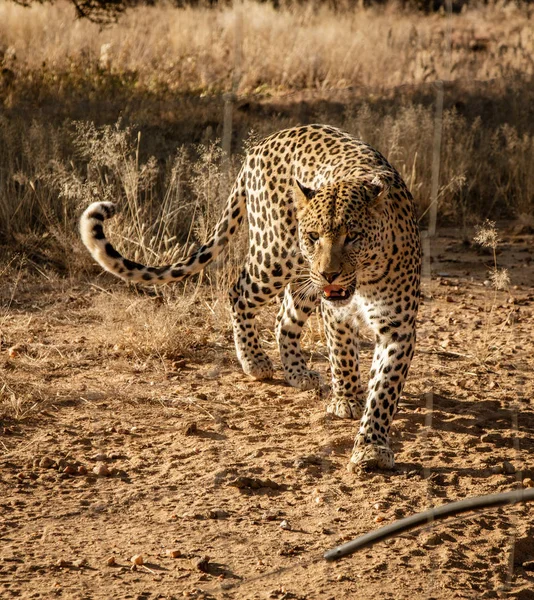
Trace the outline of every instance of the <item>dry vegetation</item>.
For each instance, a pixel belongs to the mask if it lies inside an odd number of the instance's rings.
[[[460,15],[420,15],[389,6],[340,14],[308,4],[276,11],[271,5],[246,2],[214,9],[200,8],[141,7],[126,14],[117,25],[102,29],[84,20],[73,20],[73,8],[61,2],[26,9],[4,0],[0,5],[1,112],[0,117],[0,238],[12,242],[17,234],[50,232],[63,248],[71,246],[79,207],[94,196],[124,198],[131,218],[142,205],[141,220],[167,216],[155,225],[158,231],[141,232],[142,222],[134,224],[136,236],[150,242],[159,255],[177,234],[182,241],[187,237],[191,205],[205,211],[203,192],[204,159],[217,164],[222,185],[207,182],[215,209],[224,195],[227,164],[207,148],[223,136],[223,93],[234,91],[233,145],[238,157],[251,130],[260,136],[296,122],[324,121],[346,128],[380,149],[397,166],[409,184],[424,216],[429,203],[434,125],[435,79],[446,79],[439,200],[441,220],[464,224],[490,216],[517,216],[531,212],[534,187],[531,164],[534,147],[531,110],[534,42],[529,6],[495,5],[469,9]]]
[[[73,19],[72,7],[60,2],[28,9],[0,0],[0,503],[0,573],[0,597],[267,598],[291,599],[392,598],[532,598],[534,551],[530,509],[522,507],[470,517],[402,538],[334,566],[323,566],[318,556],[326,548],[421,509],[472,495],[509,490],[534,478],[532,460],[534,423],[532,374],[534,153],[532,7],[506,3],[474,7],[451,17],[404,12],[394,5],[339,14],[305,4],[281,9],[248,1],[218,8],[175,9],[161,5],[130,10],[117,25],[104,28]],[[193,244],[202,243],[218,217],[247,143],[282,127],[316,121],[342,126],[377,147],[396,165],[414,193],[424,226],[430,200],[437,78],[445,78],[439,193],[439,223],[460,226],[425,245],[425,282],[418,351],[394,431],[398,471],[356,479],[345,471],[355,425],[324,417],[324,398],[286,388],[278,371],[275,383],[252,383],[239,372],[224,294],[242,263],[246,234],[197,280],[159,290],[129,288],[92,266],[75,230],[81,209],[95,199],[117,199],[122,210],[108,227],[113,240],[133,258],[149,262],[172,261]],[[325,341],[319,317],[313,316],[303,341],[313,366],[328,378]],[[260,317],[261,334],[275,361],[274,304]],[[233,105],[231,158],[220,151],[226,101]],[[371,343],[364,332],[362,355],[364,369],[370,365]],[[144,554],[144,563],[131,568],[131,556]],[[237,489],[235,480],[254,482]],[[238,584],[225,592],[220,584]]]
[[[4,1],[0,8],[3,47],[14,47],[21,72],[41,73],[45,85],[48,78],[75,79],[97,78],[99,69],[130,79],[133,86],[159,93],[166,90],[181,94],[187,91],[208,94],[230,91],[233,84],[235,63],[239,70],[239,94],[274,93],[304,89],[326,89],[365,86],[379,89],[440,79],[470,79],[483,80],[517,75],[532,76],[534,72],[534,33],[530,19],[532,7],[518,7],[513,3],[494,4],[448,18],[441,14],[424,16],[402,11],[395,4],[382,9],[352,10],[340,14],[312,2],[279,11],[270,4],[246,0],[215,9],[201,8],[172,9],[160,6],[139,8],[126,14],[116,26],[100,29],[95,25],[82,20],[73,23],[73,10],[60,3],[54,6],[33,6],[30,11]]]

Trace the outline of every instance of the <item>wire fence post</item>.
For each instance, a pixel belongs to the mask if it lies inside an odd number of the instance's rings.
[[[436,235],[439,188],[439,182],[441,155],[442,132],[443,122],[443,110],[444,90],[443,81],[440,80],[435,82],[436,94],[435,122],[434,131],[432,167],[431,192],[431,199],[429,211],[429,220],[428,235],[432,237]]]
[[[243,35],[243,8],[241,2],[235,10],[234,35],[234,62],[231,89],[228,93],[224,95],[224,110],[223,123],[222,148],[229,166],[229,162],[231,154],[232,144],[233,116],[233,109],[242,75]]]

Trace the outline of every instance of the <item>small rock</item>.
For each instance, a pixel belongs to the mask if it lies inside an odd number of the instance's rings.
[[[490,472],[493,474],[500,474],[504,473],[504,469],[503,465],[496,465],[490,468]]]
[[[180,550],[176,549],[167,549],[165,552],[166,556],[170,557],[171,558],[178,558],[182,556],[182,554]]]
[[[92,471],[98,476],[104,477],[110,475],[110,471],[105,463],[98,463],[93,469]]]
[[[55,463],[50,457],[46,456],[39,461],[39,466],[42,468],[52,468],[55,464]]]
[[[228,513],[226,511],[218,509],[211,509],[209,512],[209,517],[212,519],[224,519],[228,517]]]
[[[264,480],[259,480],[260,487],[266,487],[274,490],[278,490],[282,489],[282,485],[281,485],[274,481],[268,478]]]
[[[117,564],[114,556],[112,556],[108,558],[106,562],[107,566],[114,566]]]
[[[279,527],[285,530],[289,530],[292,528],[287,520],[283,520],[282,522],[281,520]]]
[[[426,539],[424,543],[425,545],[430,546],[437,546],[441,544],[442,540],[439,534],[430,534]]]
[[[68,567],[71,566],[71,562],[63,559],[60,559],[55,563],[57,567],[62,568]]]
[[[77,474],[82,475],[86,475],[87,473],[87,468],[83,465],[79,465],[77,469]]]
[[[374,518],[374,522],[376,523],[380,523],[384,521],[385,519],[386,518],[382,515],[378,515]]]
[[[109,456],[108,458],[108,454],[100,452],[102,453],[97,453],[97,454],[91,457],[91,460],[99,462],[103,462],[108,460]]]
[[[193,559],[191,562],[194,568],[199,570],[205,573],[207,573],[209,569],[209,565],[210,557],[208,556],[204,556],[202,557]]]
[[[255,490],[263,488],[269,488],[275,490],[285,489],[285,486],[274,481],[268,478],[264,480],[258,478],[245,476],[239,476],[233,480],[229,481],[227,485],[241,489],[249,488]]]
[[[78,472],[77,468],[71,465],[66,465],[62,472],[65,474],[72,475],[74,475],[78,473]]]
[[[239,476],[234,479],[230,481],[229,481],[227,485],[230,486],[235,487],[239,489],[243,489],[249,487],[251,487],[252,482],[252,478],[243,476]]]
[[[195,422],[189,422],[184,425],[183,430],[184,435],[189,436],[195,435],[198,431],[197,423]]]
[[[132,558],[130,559],[133,565],[139,566],[144,564],[144,560],[142,555],[140,554],[130,557]]]
[[[534,480],[533,480],[530,478],[526,478],[522,480],[523,487],[527,487],[531,488],[534,487]]]
[[[74,560],[72,563],[73,566],[77,568],[80,568],[86,564],[86,559],[84,558],[79,558],[81,559]]]
[[[16,344],[8,349],[7,352],[10,359],[12,359],[16,358],[27,349],[25,347],[23,344]]]
[[[56,466],[59,471],[62,472],[63,470],[67,465],[68,464],[65,458],[62,458],[57,461],[55,466]]]
[[[324,527],[321,529],[321,533],[324,535],[333,535],[334,531],[328,528]]]
[[[511,462],[508,461],[504,461],[503,463],[503,467],[504,473],[509,474],[515,474],[516,472],[516,470],[514,466]]]

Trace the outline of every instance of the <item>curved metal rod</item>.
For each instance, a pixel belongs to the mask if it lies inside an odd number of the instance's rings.
[[[328,551],[324,555],[324,560],[333,561],[352,554],[363,548],[371,546],[378,542],[395,536],[403,532],[424,524],[458,514],[483,508],[534,501],[534,489],[520,489],[520,490],[476,497],[450,503],[407,517],[368,533]]]

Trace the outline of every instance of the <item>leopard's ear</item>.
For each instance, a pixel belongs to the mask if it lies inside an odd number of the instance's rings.
[[[389,193],[390,187],[379,175],[375,175],[366,186],[368,190],[370,202],[370,207],[375,210],[381,212],[385,205],[386,199]]]
[[[314,196],[317,192],[315,190],[306,187],[297,180],[295,178],[293,189],[293,198],[298,212],[302,212],[308,206],[309,202]]]

